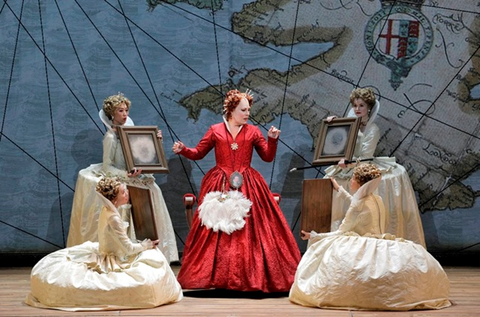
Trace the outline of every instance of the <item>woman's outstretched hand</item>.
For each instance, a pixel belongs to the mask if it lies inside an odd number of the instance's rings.
[[[310,239],[310,233],[303,230],[301,230],[301,238],[302,240],[306,240]]]
[[[282,131],[273,126],[271,126],[271,127],[268,131],[268,137],[275,139],[277,139],[279,136],[281,132]]]
[[[176,154],[177,154],[182,151],[185,147],[185,145],[180,141],[176,141],[178,142],[175,142],[172,148],[172,151]]]
[[[334,178],[330,178],[331,182],[333,186],[333,189],[338,192],[340,186],[339,186],[337,182]]]

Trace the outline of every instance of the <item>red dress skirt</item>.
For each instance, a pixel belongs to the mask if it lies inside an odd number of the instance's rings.
[[[250,166],[251,159],[254,148],[263,160],[272,161],[275,154],[277,140],[269,138],[267,142],[257,127],[249,125],[243,127],[236,139],[238,150],[232,150],[230,146],[233,140],[222,122],[211,127],[196,147],[183,149],[181,154],[191,159],[201,159],[213,148],[215,148],[216,166],[209,171],[202,180],[199,204],[200,206],[206,194],[215,191],[222,191],[228,183],[228,177],[236,170],[243,176],[243,184],[239,189],[252,203],[249,214],[246,218],[244,227],[229,234],[221,231],[214,231],[203,226],[197,211],[194,216],[190,232],[187,238],[178,279],[183,289],[204,289],[217,288],[243,291],[288,292],[292,284],[297,267],[301,257],[297,244],[283,214],[262,175]]]

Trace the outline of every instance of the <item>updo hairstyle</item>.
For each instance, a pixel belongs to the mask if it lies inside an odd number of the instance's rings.
[[[119,179],[115,177],[114,178],[110,178],[106,177],[108,178],[102,178],[98,183],[96,186],[96,191],[100,193],[102,195],[109,200],[112,201],[118,196],[122,184]]]
[[[367,105],[369,110],[370,110],[375,106],[376,98],[374,93],[372,89],[370,88],[357,88],[352,91],[350,95],[350,102],[352,106],[353,106],[355,99],[362,99]]]
[[[227,92],[224,102],[224,111],[223,111],[226,117],[227,121],[231,118],[231,114],[239,104],[242,99],[246,98],[250,106],[251,107],[253,103],[253,98],[250,94],[246,93],[242,93],[238,90],[234,89]]]
[[[131,104],[130,100],[123,95],[122,93],[118,93],[118,94],[110,96],[105,99],[103,103],[103,110],[104,112],[110,120],[113,120],[115,109],[124,104],[126,105],[127,109],[129,109]]]
[[[353,171],[353,176],[357,182],[361,185],[363,185],[371,180],[375,179],[381,176],[381,172],[380,171],[375,165],[371,164],[360,164],[355,167]]]

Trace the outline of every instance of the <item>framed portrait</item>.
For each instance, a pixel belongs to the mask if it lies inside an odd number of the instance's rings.
[[[341,159],[351,160],[355,149],[356,141],[361,119],[359,118],[336,118],[329,122],[326,119],[322,121],[320,128],[319,135],[312,165],[316,166],[321,165],[327,165],[336,164]]]
[[[119,128],[119,137],[122,147],[125,159],[127,170],[129,171],[135,168],[142,169],[142,173],[168,173],[169,171],[167,161],[165,157],[163,146],[161,141],[157,138],[158,128],[155,126],[123,126]]]

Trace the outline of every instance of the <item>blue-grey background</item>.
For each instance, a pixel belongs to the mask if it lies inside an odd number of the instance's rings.
[[[151,8],[146,1],[41,0],[37,1],[0,1],[0,254],[25,253],[46,253],[65,247],[76,180],[79,170],[102,160],[102,140],[105,129],[97,115],[104,98],[118,92],[124,93],[132,102],[130,114],[136,125],[157,125],[163,130],[165,150],[169,161],[170,174],[156,176],[156,181],[162,189],[174,225],[180,252],[188,232],[184,215],[182,196],[188,192],[197,193],[204,173],[214,165],[212,152],[203,161],[193,162],[175,156],[170,150],[173,142],[178,139],[190,146],[194,146],[210,125],[221,120],[220,114],[203,109],[198,117],[191,117],[188,110],[180,105],[180,99],[210,86],[220,84],[228,80],[237,81],[250,69],[269,68],[286,71],[297,62],[288,59],[288,54],[301,61],[332,47],[332,43],[302,43],[292,46],[257,45],[232,32],[231,17],[250,1],[243,0],[227,1],[197,1],[159,1]],[[281,207],[297,238],[299,229],[298,219],[302,179],[323,176],[312,169],[289,174],[289,168],[302,165],[313,158],[312,137],[305,124],[286,114],[260,126],[265,135],[269,126],[281,124],[282,140],[274,163],[264,163],[255,155],[254,167],[261,171],[272,190],[282,195]],[[470,208],[425,211],[421,214],[428,248],[438,254],[477,251],[480,234],[478,228],[480,224],[478,194],[480,190],[480,175],[478,171],[463,181],[476,192],[475,204]],[[343,107],[348,103],[346,91],[351,89],[342,87]],[[328,18],[328,12],[319,12],[319,17]],[[299,246],[303,251],[306,244],[298,239]],[[478,130],[476,142],[473,149],[478,153]],[[315,90],[315,82],[311,82],[309,89]],[[409,158],[399,160],[405,165]]]

